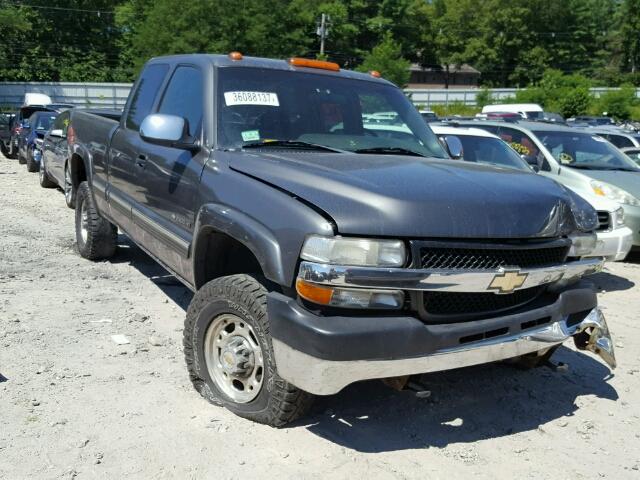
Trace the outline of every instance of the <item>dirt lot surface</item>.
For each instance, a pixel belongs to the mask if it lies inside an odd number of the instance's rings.
[[[0,160],[0,479],[119,478],[365,478],[521,479],[640,478],[640,335],[637,330],[640,310],[640,259],[608,265],[606,272],[593,277],[601,291],[600,299],[615,337],[619,366],[614,375],[594,357],[563,346],[553,359],[568,364],[567,371],[544,368],[524,372],[505,365],[482,366],[422,377],[433,393],[429,399],[420,399],[410,392],[396,392],[375,381],[352,386],[336,396],[320,399],[309,417],[288,428],[274,429],[245,421],[202,400],[189,383],[182,357],[181,328],[191,293],[121,235],[118,255],[110,262],[92,263],[79,258],[74,246],[74,214],[65,206],[61,192],[39,188],[36,174],[30,174],[16,160]],[[118,346],[111,335],[124,335],[131,343]]]

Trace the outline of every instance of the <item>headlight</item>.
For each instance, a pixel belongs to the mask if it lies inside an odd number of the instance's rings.
[[[568,254],[569,257],[580,257],[585,256],[589,254],[596,248],[597,238],[596,234],[578,234],[576,235],[571,235],[570,237],[572,244]]]
[[[614,212],[613,211],[612,218],[613,228],[617,228],[621,227],[625,225],[624,213],[624,209],[621,207]]]
[[[321,305],[342,308],[369,309],[399,309],[403,306],[404,300],[404,292],[396,290],[347,289],[317,285],[299,278],[296,280],[296,290],[301,297],[311,302]]]
[[[564,187],[569,197],[571,210],[578,229],[584,232],[590,232],[596,229],[598,225],[598,218],[597,213],[591,204],[578,194],[568,188]]]
[[[601,182],[593,179],[590,183],[593,190],[596,195],[602,196],[619,203],[635,206],[640,206],[640,200],[624,190],[604,182]]]
[[[307,238],[302,249],[301,258],[313,262],[338,265],[359,266],[402,267],[406,260],[406,253],[404,243],[398,240],[383,240],[341,237],[323,237],[314,235]]]

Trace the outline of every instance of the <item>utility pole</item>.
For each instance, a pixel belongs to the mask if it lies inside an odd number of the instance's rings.
[[[319,22],[317,30],[317,34],[320,38],[320,56],[324,56],[325,48],[325,40],[329,33],[330,21],[329,23],[330,18],[326,13],[322,13],[320,22]]]

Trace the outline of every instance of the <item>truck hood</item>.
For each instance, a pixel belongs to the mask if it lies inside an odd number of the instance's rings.
[[[566,234],[576,229],[571,193],[553,181],[534,174],[506,168],[497,168],[460,161],[403,156],[317,153],[313,152],[244,152],[230,154],[229,162],[230,168],[281,189],[321,210],[334,221],[339,233],[368,236],[476,238],[520,238],[553,237]]]

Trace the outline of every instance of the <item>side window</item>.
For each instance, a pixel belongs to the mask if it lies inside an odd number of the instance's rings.
[[[524,133],[516,129],[501,127],[499,135],[504,141],[510,144],[520,155],[535,156],[539,155],[539,150],[534,142]]]
[[[619,135],[607,135],[609,141],[614,145],[619,148],[632,147],[634,146],[633,142],[629,139],[623,136]]]
[[[65,137],[66,137],[69,123],[69,114],[65,112],[59,115],[55,120],[51,128],[53,130],[62,130]]]
[[[533,140],[525,133],[519,130],[511,128],[501,127],[499,133],[500,138],[508,144],[521,155],[538,158],[538,165],[542,171],[550,171],[551,169],[548,163]]]
[[[128,129],[139,130],[140,125],[144,119],[150,112],[159,89],[169,68],[166,64],[153,64],[144,69],[140,76],[138,84],[131,101],[125,124]]]
[[[185,66],[180,66],[174,72],[163,96],[158,113],[174,115],[184,118],[188,121],[189,133],[190,136],[197,135],[201,126],[203,113],[203,80],[201,71],[195,67]]]

